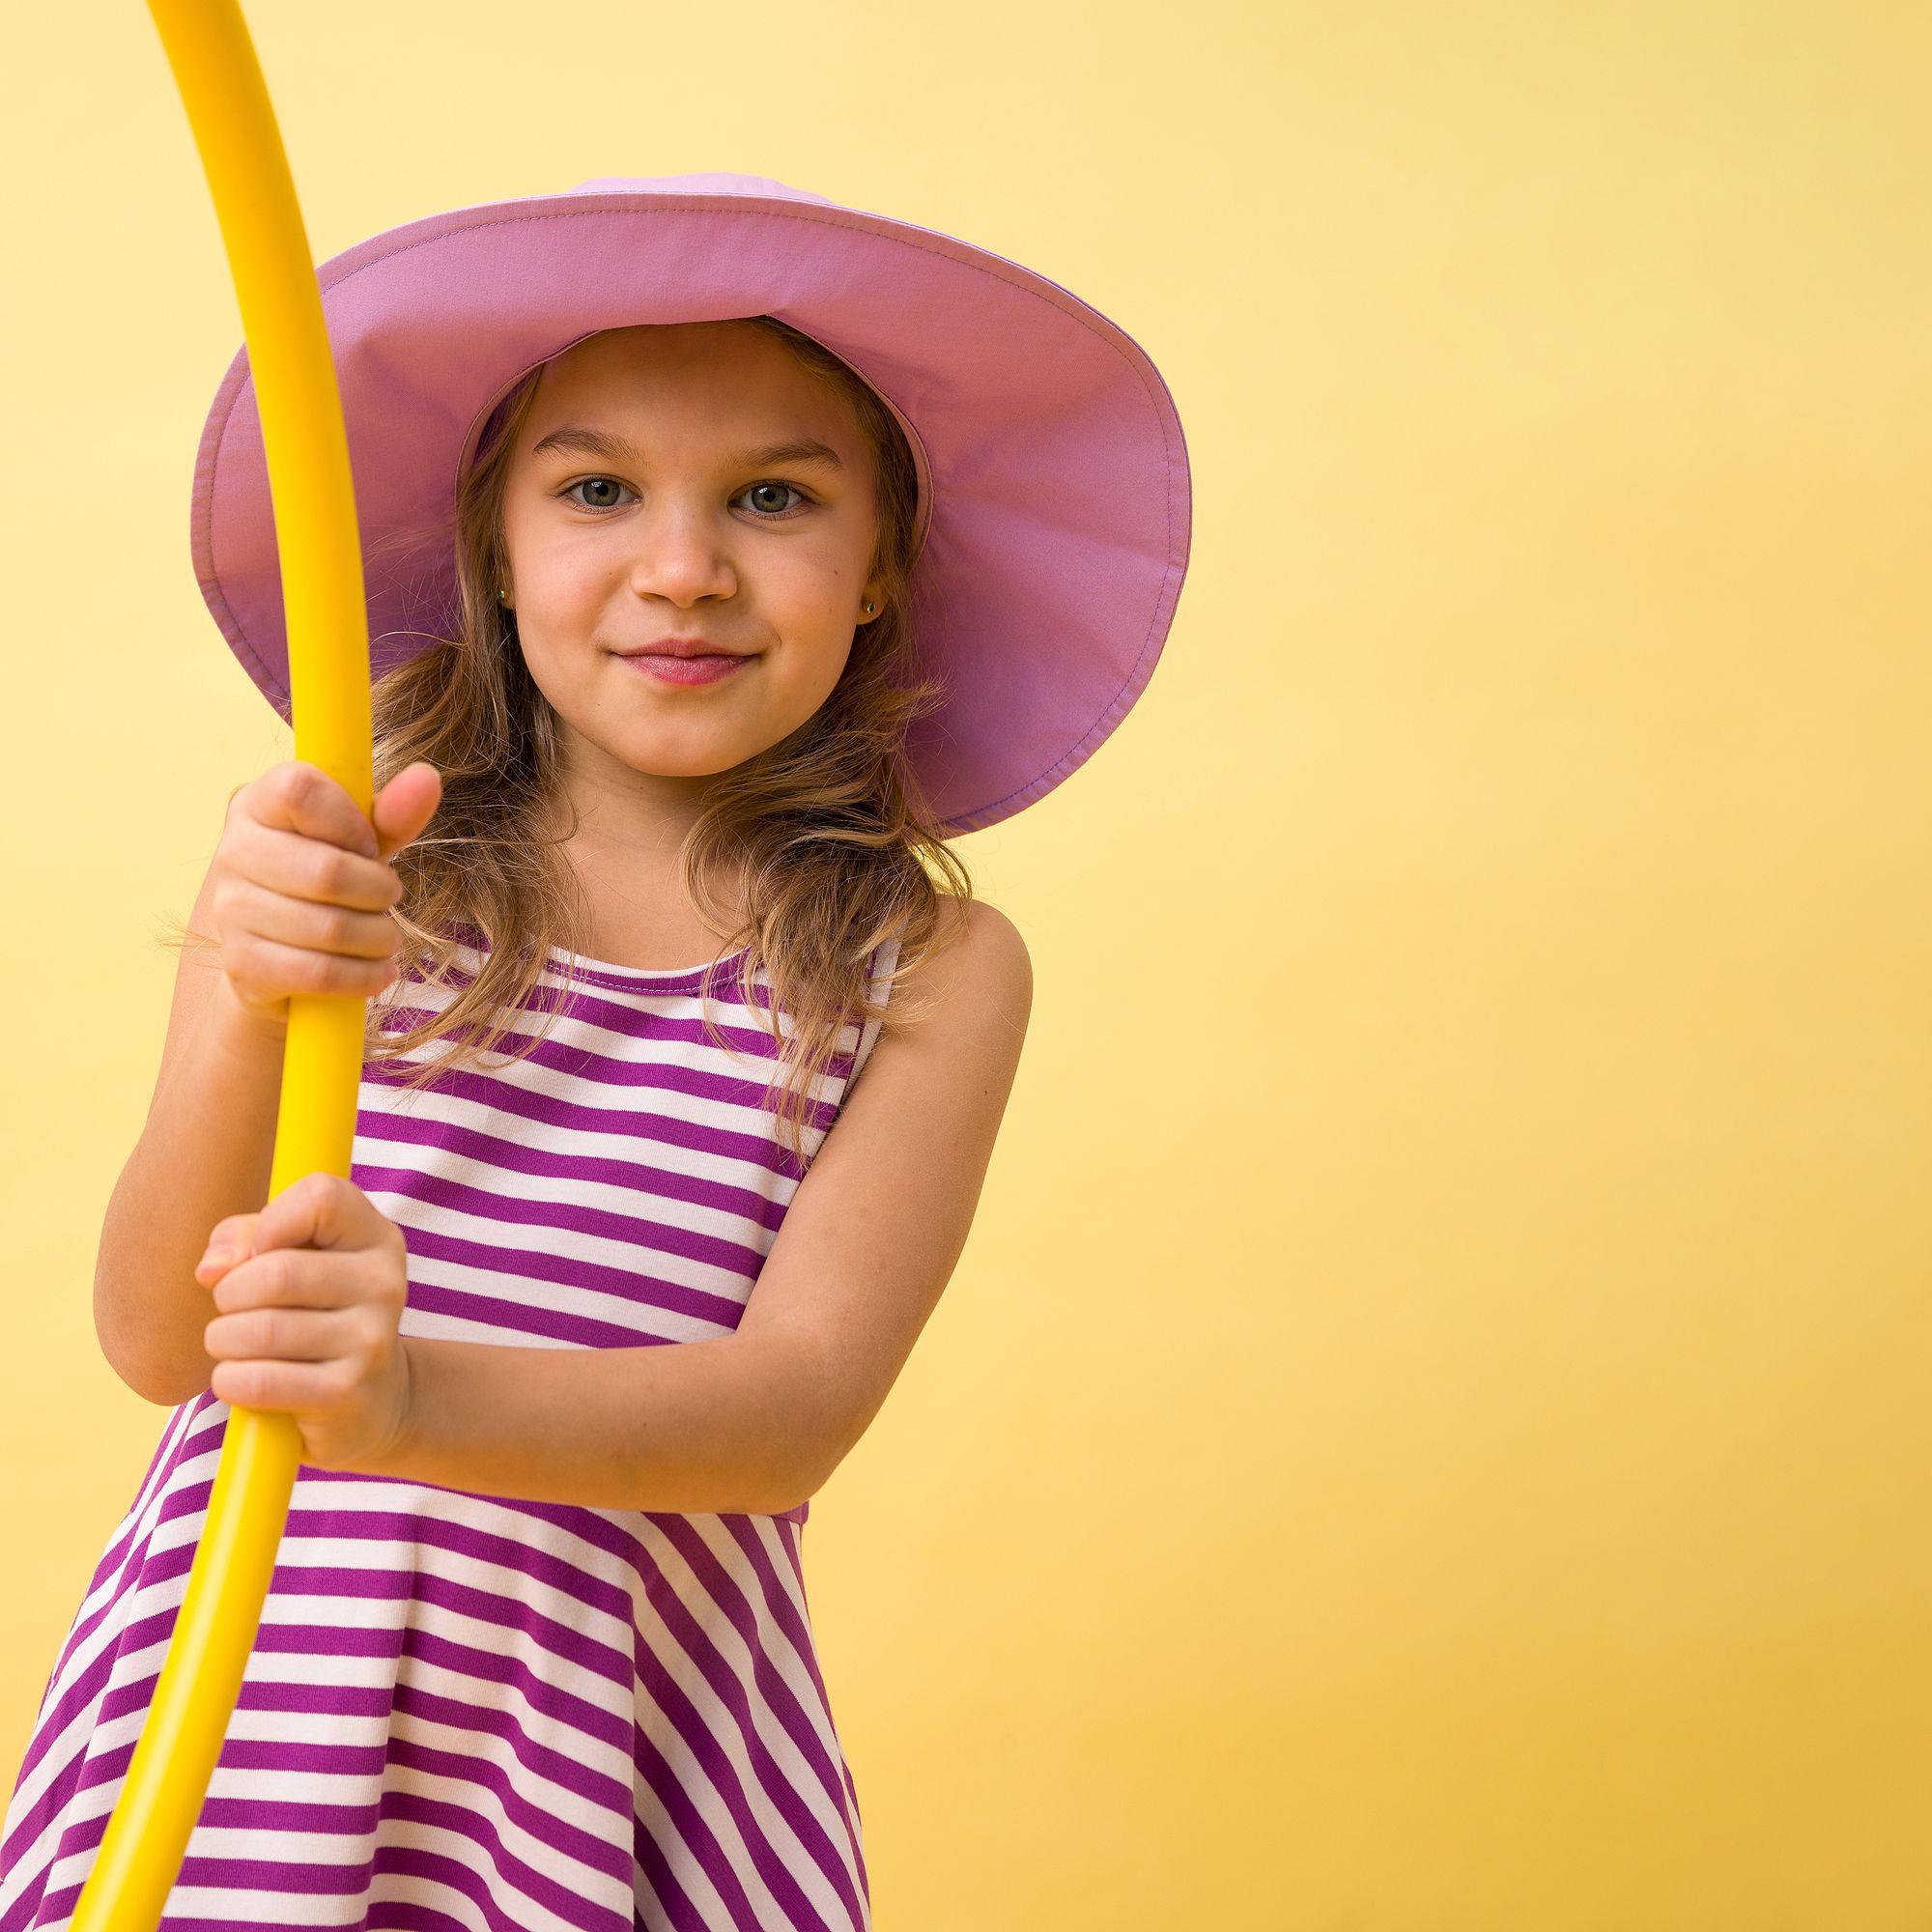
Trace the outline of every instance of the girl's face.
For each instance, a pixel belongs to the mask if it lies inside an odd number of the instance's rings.
[[[532,678],[555,711],[575,774],[622,785],[628,774],[696,780],[732,768],[792,732],[820,707],[839,678],[867,600],[879,602],[882,587],[866,574],[879,525],[870,455],[852,405],[761,327],[727,321],[624,328],[590,337],[546,366],[510,464],[503,505],[511,582],[503,586]],[[711,682],[670,682],[619,654],[672,638],[746,654],[736,668]],[[780,447],[822,443],[830,457]]]

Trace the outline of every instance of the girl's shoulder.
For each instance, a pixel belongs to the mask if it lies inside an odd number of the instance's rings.
[[[984,960],[998,955],[1020,960],[1029,959],[1023,937],[1010,918],[990,901],[978,896],[964,897],[951,894],[942,896],[931,955],[945,954]]]
[[[1033,980],[1030,954],[1022,934],[1009,916],[987,900],[950,898],[944,903],[929,952],[922,958],[917,976],[922,989],[917,1008],[918,1029],[941,1034],[1003,1029],[1023,1037],[1031,1005]]]
[[[973,967],[1006,975],[1024,974],[1030,982],[1031,958],[1023,937],[1010,918],[988,900],[974,898],[964,902],[954,942],[960,950],[959,956]]]

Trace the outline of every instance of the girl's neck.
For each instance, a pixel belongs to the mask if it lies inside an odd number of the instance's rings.
[[[575,841],[558,848],[559,857],[575,872],[585,907],[585,928],[568,935],[568,943],[583,956],[641,971],[678,970],[712,956],[731,935],[709,926],[686,895],[677,867],[643,867],[634,856],[575,849]],[[727,891],[721,895],[728,916],[743,916],[740,896]]]
[[[585,908],[585,929],[568,934],[565,942],[582,956],[643,971],[677,970],[713,955],[728,936],[708,926],[684,891],[676,838],[644,839],[612,835],[605,829],[606,813],[594,811],[580,818],[572,835],[553,849],[557,862],[570,870]],[[742,917],[741,883],[713,880],[711,884],[729,917]],[[569,820],[554,820],[557,831]]]

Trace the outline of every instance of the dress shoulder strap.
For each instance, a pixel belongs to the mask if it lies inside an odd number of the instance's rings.
[[[883,995],[889,997],[889,981],[899,953],[900,936],[895,933],[880,943],[873,952],[867,977],[867,992],[869,1001],[877,1003]],[[849,1096],[882,1029],[883,1019],[876,1015],[864,1022],[844,1092]]]

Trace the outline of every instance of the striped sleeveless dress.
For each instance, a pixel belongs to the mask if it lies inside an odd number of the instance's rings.
[[[866,1932],[871,1921],[859,1807],[816,1657],[800,1558],[809,1502],[780,1515],[673,1514],[550,1504],[301,1466],[238,1705],[161,1923],[165,1932],[218,1925],[500,1932]],[[716,968],[703,1011],[741,1058],[715,1047],[701,1025],[699,969],[647,973],[554,951],[516,1027],[551,1034],[520,1064],[497,1069],[522,1037],[410,1094],[395,1063],[363,1067],[351,1178],[406,1235],[409,1287],[401,1333],[526,1347],[633,1347],[704,1339],[734,1330],[797,1187],[877,1038],[879,1021],[848,1022],[815,1096],[801,1167],[759,1101],[775,1057],[764,969],[745,1009],[731,954]],[[209,1390],[172,1410],[139,1492],[108,1541],[47,1683],[0,1833],[0,1932],[68,1925],[127,1771],[187,1583],[230,1410]],[[397,1027],[453,994],[409,978],[390,996]],[[898,950],[889,938],[867,962],[876,1001]],[[466,943],[446,976],[464,984],[482,955]]]

